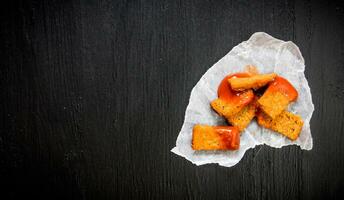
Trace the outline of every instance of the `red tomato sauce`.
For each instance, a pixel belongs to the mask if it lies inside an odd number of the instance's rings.
[[[282,77],[278,76],[277,76],[274,81],[270,83],[268,88],[266,92],[278,92],[276,91],[283,93],[289,100],[290,101],[294,101],[297,99],[298,95],[298,94],[297,90],[293,87],[291,83]]]
[[[237,73],[226,76],[223,80],[222,80],[218,88],[218,98],[231,103],[242,105],[246,105],[252,101],[254,97],[254,93],[240,92],[232,90],[228,81],[228,79],[232,78],[233,77],[238,77],[242,78],[245,77],[249,77],[250,75],[246,73]]]
[[[240,144],[240,134],[239,130],[235,127],[223,126],[215,126],[214,128],[215,132],[219,134],[221,137],[221,141],[227,149],[235,150],[239,148]]]

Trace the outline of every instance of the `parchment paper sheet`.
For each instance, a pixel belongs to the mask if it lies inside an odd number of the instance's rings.
[[[304,74],[305,65],[304,60],[298,47],[291,41],[286,42],[275,38],[263,32],[256,32],[248,40],[243,42],[236,46],[226,55],[210,68],[201,78],[192,90],[188,105],[186,109],[184,122],[176,142],[176,146],[171,151],[176,154],[184,157],[188,160],[197,165],[201,165],[211,163],[217,163],[222,166],[230,167],[235,165],[241,160],[248,149],[253,148],[257,145],[265,144],[277,148],[289,145],[298,145],[301,149],[308,150],[312,149],[313,143],[309,124],[314,108],[312,101],[310,89]],[[240,149],[236,151],[194,151],[191,147],[192,131],[194,124],[218,125],[222,125],[226,124],[224,119],[216,114],[210,107],[210,102],[217,98],[217,88],[222,79],[229,74],[239,72],[243,72],[246,65],[255,65],[260,73],[270,73],[274,72],[286,78],[292,83],[299,93],[299,97],[295,103],[290,104],[288,110],[296,114],[301,115],[304,121],[303,129],[299,137],[296,141],[291,141],[279,134],[264,128],[258,126],[255,120],[251,123],[241,135],[240,145]]]

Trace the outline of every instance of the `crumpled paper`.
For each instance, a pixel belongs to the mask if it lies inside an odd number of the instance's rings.
[[[184,122],[176,142],[176,146],[170,151],[185,158],[197,165],[201,165],[211,163],[217,163],[222,166],[229,167],[233,166],[241,160],[248,149],[253,148],[257,145],[265,144],[272,147],[279,148],[289,145],[298,145],[301,149],[308,150],[312,150],[313,142],[309,123],[314,109],[309,86],[304,74],[305,67],[304,60],[298,47],[291,41],[286,42],[275,38],[263,32],[256,32],[248,40],[243,42],[236,46],[226,55],[211,67],[201,78],[192,90],[188,105],[185,114]],[[210,106],[210,102],[217,97],[217,89],[219,84],[224,77],[229,74],[244,71],[246,65],[255,65],[260,73],[270,73],[274,72],[284,77],[290,81],[297,90],[299,94],[297,101],[289,105],[288,110],[301,116],[304,121],[304,125],[299,137],[296,141],[292,141],[273,131],[258,126],[254,119],[241,135],[240,149],[235,151],[195,151],[191,149],[192,131],[194,124],[219,125],[226,125],[225,119],[217,115]]]

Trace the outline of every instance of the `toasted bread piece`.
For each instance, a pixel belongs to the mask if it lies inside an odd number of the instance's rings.
[[[272,127],[272,121],[274,120],[262,111],[260,109],[256,114],[257,123],[261,126],[265,128],[271,129]]]
[[[246,105],[242,104],[237,104],[225,101],[221,99],[216,99],[211,102],[211,107],[221,116],[228,118],[240,112]]]
[[[250,90],[239,92],[233,91],[230,86],[227,80],[232,77],[234,76],[241,77],[248,77],[249,75],[245,73],[239,73],[235,74],[232,74],[225,77],[221,82],[218,88],[217,93],[219,98],[214,100],[210,104],[211,106],[218,114],[227,118],[236,114],[247,105],[254,99],[254,95],[252,90]]]
[[[254,99],[254,94],[252,90],[249,90],[240,92],[234,91],[231,89],[229,84],[227,80],[231,77],[235,76],[242,77],[248,77],[249,75],[245,73],[236,73],[238,74],[233,74],[225,77],[221,82],[218,88],[218,99],[213,100],[211,103],[212,108],[220,115],[225,117],[228,118],[236,114],[247,105]]]
[[[192,146],[193,150],[235,150],[239,149],[240,143],[240,134],[239,130],[235,127],[227,126],[214,126],[202,125],[196,124],[193,129]]]
[[[259,74],[248,77],[243,78],[233,77],[229,79],[228,80],[229,83],[232,89],[236,91],[242,91],[248,89],[257,89],[261,87],[274,80],[274,78],[278,75],[274,73],[270,73],[272,74]]]
[[[288,106],[289,102],[288,98],[283,94],[280,92],[276,92],[272,93],[267,93],[269,94],[264,93],[264,94],[258,101],[259,107],[267,114],[272,118],[274,118],[277,116]]]
[[[274,81],[270,83],[267,89],[264,93],[262,97],[258,100],[259,107],[269,116],[274,119],[277,116],[284,110],[285,110],[288,105],[291,101],[295,101],[298,95],[298,94],[295,88],[285,79],[281,77],[277,76]]]
[[[277,132],[287,137],[292,140],[296,140],[298,137],[302,129],[303,123],[303,121],[300,116],[297,115],[284,110],[284,111],[274,119],[273,119],[267,115],[263,112],[259,112],[257,115],[257,121],[259,125]]]
[[[232,116],[230,116],[227,120],[230,124],[236,127],[238,127],[239,130],[242,131],[248,126],[251,120],[255,117],[255,113],[257,105],[255,101],[253,101],[248,105],[243,108],[240,112]]]
[[[228,121],[232,121],[233,124],[240,126],[240,129],[244,129],[248,124],[245,124],[248,119],[246,111],[242,112],[239,116],[233,117],[241,111],[245,107],[251,103],[254,99],[254,94],[252,90],[240,91],[241,92],[232,90],[227,80],[235,76],[235,77],[242,78],[252,76],[247,73],[235,73],[237,74],[232,74],[225,77],[221,82],[218,88],[218,98],[211,102],[211,107],[220,115],[225,117]]]

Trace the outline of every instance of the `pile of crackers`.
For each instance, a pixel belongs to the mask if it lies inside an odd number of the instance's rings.
[[[237,150],[240,146],[240,134],[250,123],[255,118],[260,126],[270,129],[285,136],[291,140],[296,140],[301,132],[303,124],[301,117],[286,110],[289,104],[297,100],[298,94],[296,90],[290,82],[284,78],[274,73],[267,74],[247,73],[238,73],[229,75],[223,79],[218,89],[218,98],[212,101],[210,105],[218,114],[226,119],[230,126],[221,126],[195,125],[193,130],[192,147],[195,150]]]

